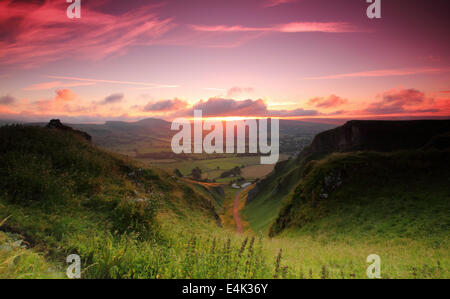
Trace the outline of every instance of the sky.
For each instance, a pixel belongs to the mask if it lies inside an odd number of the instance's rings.
[[[67,122],[99,123],[109,120],[133,121],[149,117],[171,120],[177,117],[193,117],[193,109],[202,109],[204,117],[277,117],[289,119],[380,119],[441,118],[450,117],[450,22],[448,16],[450,5],[449,1],[381,0],[381,19],[369,19],[366,14],[367,0],[150,0],[81,0],[81,18],[69,19],[65,13],[69,4],[64,0],[18,1],[0,0],[0,118],[25,121],[47,121],[52,117]]]

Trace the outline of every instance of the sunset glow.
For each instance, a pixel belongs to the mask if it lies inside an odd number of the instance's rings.
[[[7,0],[0,2],[0,118],[24,121],[43,121],[56,117],[68,122],[103,122],[107,120],[132,121],[152,117],[170,120],[179,117],[191,117],[193,109],[203,109],[205,117],[213,119],[235,119],[277,117],[281,119],[428,118],[450,117],[450,47],[446,39],[450,26],[445,8],[439,2],[427,3],[423,1],[384,1],[382,19],[367,19],[365,1],[305,0],[257,0],[235,1],[203,0],[181,1],[83,1],[81,19],[67,19],[65,1],[53,0],[27,2]]]

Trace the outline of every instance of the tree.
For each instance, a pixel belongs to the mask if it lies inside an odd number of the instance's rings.
[[[181,172],[177,167],[174,171],[174,174],[178,177],[182,177],[183,176]]]
[[[231,176],[240,176],[241,174],[241,168],[237,166],[232,169],[228,171],[223,172],[220,176],[222,178],[228,177]]]
[[[197,180],[200,180],[202,176],[202,172],[200,168],[198,166],[194,168],[193,168],[191,172],[192,177]]]
[[[234,167],[232,171],[235,176],[237,176],[241,174],[241,168],[237,166],[235,167]]]

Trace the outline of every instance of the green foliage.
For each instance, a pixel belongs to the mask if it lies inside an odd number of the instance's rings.
[[[241,167],[237,166],[228,171],[223,172],[220,176],[221,178],[225,178],[231,176],[237,176],[241,175]]]
[[[182,173],[181,172],[177,167],[176,169],[173,170],[175,171],[173,171],[176,176],[179,177],[183,177]]]
[[[55,265],[48,263],[41,254],[34,252],[33,250],[27,249],[23,241],[16,235],[0,232],[0,279],[25,278],[27,279],[32,278],[57,278],[62,277],[62,273],[55,271]]]
[[[82,258],[83,269],[82,278],[138,278],[142,279],[203,278],[271,278],[272,270],[270,266],[266,264],[261,240],[254,237],[250,240],[246,239],[241,242],[229,238],[225,239],[214,236],[213,238],[187,235],[177,230],[169,233],[164,237],[168,240],[166,244],[146,242],[142,242],[139,238],[132,234],[122,235],[116,235],[109,233],[91,235],[89,238],[82,237],[75,241],[77,252]]]
[[[142,177],[146,180],[160,180],[160,178],[159,176],[154,170],[150,169],[143,169],[142,172]]]
[[[191,174],[191,176],[194,178],[192,179],[200,180],[202,176],[202,171],[197,165],[196,167],[192,169]]]

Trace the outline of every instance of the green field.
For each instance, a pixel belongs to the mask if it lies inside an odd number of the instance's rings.
[[[233,157],[210,159],[196,160],[169,162],[160,162],[156,160],[149,162],[150,165],[156,167],[166,170],[170,172],[177,168],[180,170],[183,175],[190,175],[192,169],[198,166],[202,171],[204,178],[208,178],[212,179],[220,177],[220,174],[225,171],[229,170],[235,167],[258,165],[260,162],[260,158],[255,156],[253,157],[241,157],[233,156]]]

